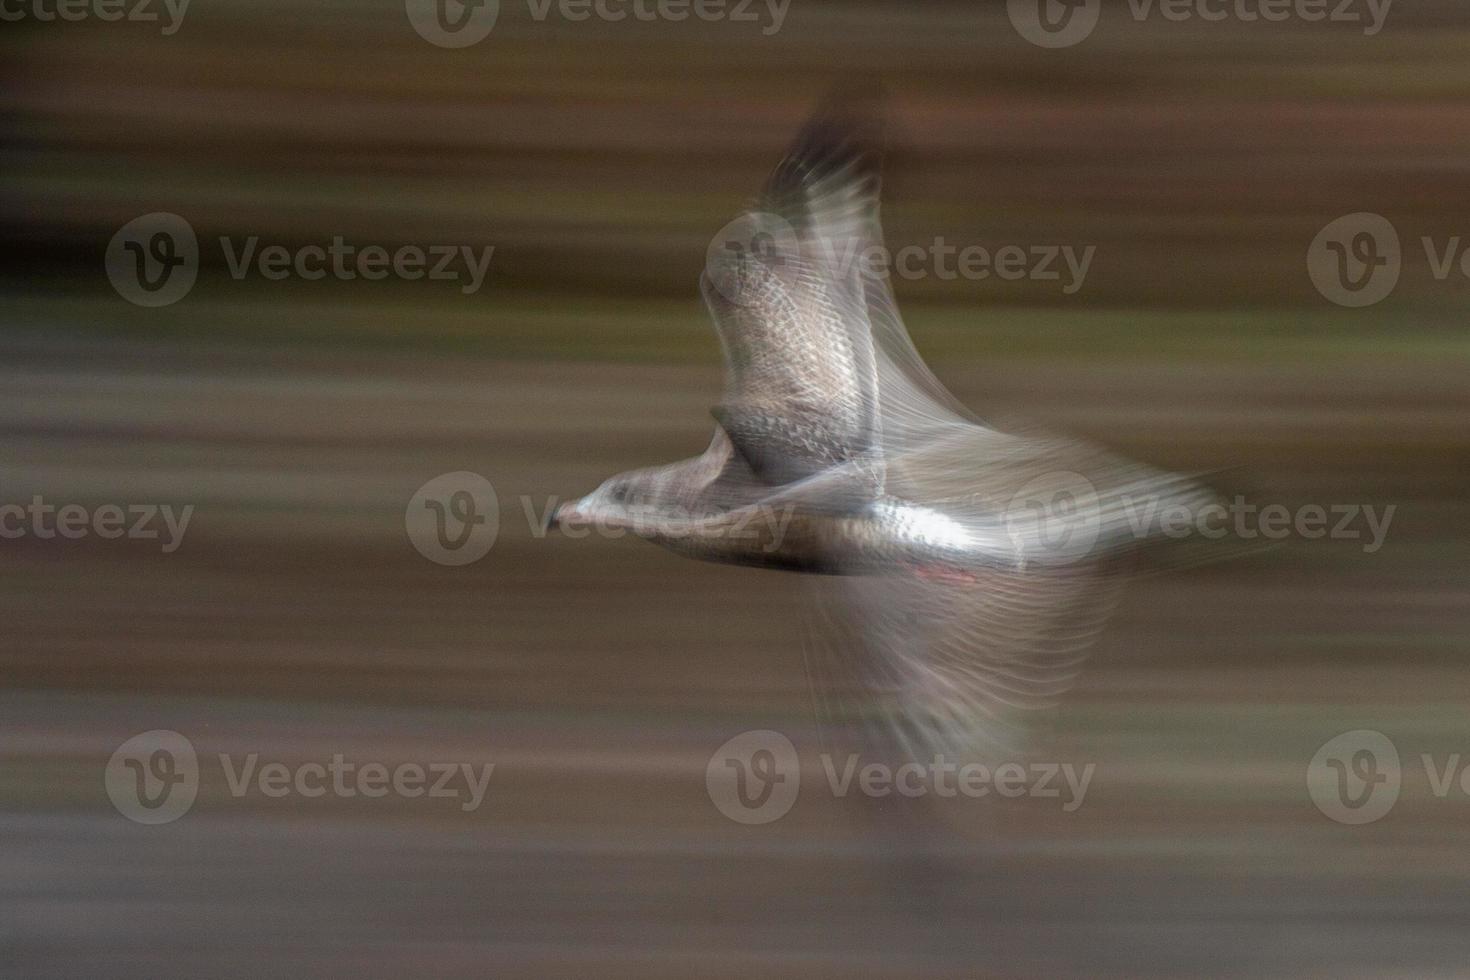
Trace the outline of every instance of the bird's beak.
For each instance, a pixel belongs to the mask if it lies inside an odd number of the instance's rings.
[[[546,530],[561,527],[565,522],[584,520],[585,516],[577,508],[579,501],[571,501],[559,504],[549,511],[546,521]]]

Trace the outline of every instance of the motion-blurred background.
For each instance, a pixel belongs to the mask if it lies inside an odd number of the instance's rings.
[[[746,8],[757,20],[612,20],[504,0],[489,36],[459,49],[426,41],[401,2],[199,0],[180,21],[44,20],[45,1],[0,26],[0,241],[0,503],[194,507],[178,549],[153,539],[21,535],[1,540],[0,721],[0,972],[15,977],[303,976],[1431,976],[1465,970],[1470,795],[1434,782],[1452,757],[1470,759],[1467,568],[1470,509],[1465,275],[1436,279],[1420,240],[1470,242],[1470,14],[1451,0],[1394,4],[1376,35],[1353,23],[1171,20],[1108,1],[1090,38],[1051,51],[1024,40],[1001,3],[791,2]],[[710,238],[752,195],[804,117],[835,83],[876,77],[889,91],[888,245],[1097,246],[1084,283],[924,276],[895,284],[915,341],[941,378],[982,416],[1046,423],[1178,471],[1224,471],[1263,504],[1396,507],[1383,543],[1292,537],[1247,558],[1137,582],[1054,723],[1048,752],[1098,767],[1084,806],[991,796],[955,835],[885,837],[822,788],[802,663],[800,591],[787,575],[691,563],[637,541],[539,537],[528,516],[617,472],[697,453],[708,439],[721,364],[695,285]],[[495,764],[477,809],[443,798],[233,795],[218,754],[261,761]],[[484,283],[233,277],[219,238],[238,246],[494,246]],[[787,732],[811,766],[794,809],[774,824],[742,826],[711,805],[704,768],[721,742],[751,728]],[[1383,819],[1352,826],[1326,816],[1307,793],[1308,763],[1327,739],[1356,728],[1383,732],[1402,757],[1402,796]],[[458,567],[425,559],[405,534],[405,509],[421,484],[456,470],[483,474],[499,493],[500,537],[483,559]],[[175,822],[145,826],[118,812],[103,783],[110,757],[130,736],[162,728],[188,737],[200,758],[198,800]],[[1357,211],[1384,215],[1403,239],[1399,287],[1375,306],[1342,307],[1313,287],[1306,256],[1324,225]],[[199,240],[198,281],[170,306],[136,306],[112,287],[103,257],[119,228],[154,211],[180,215]]]

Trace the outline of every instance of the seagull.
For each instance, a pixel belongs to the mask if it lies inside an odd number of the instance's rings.
[[[803,128],[751,206],[714,236],[699,286],[723,350],[726,372],[712,439],[704,454],[681,462],[623,473],[551,512],[550,525],[628,530],[688,558],[797,572],[839,586],[817,589],[808,667],[822,724],[855,727],[914,758],[991,759],[1021,750],[1030,717],[1065,693],[1116,598],[1123,560],[1159,534],[1159,515],[1177,507],[1196,508],[1216,499],[1193,478],[1164,472],[1067,437],[993,428],[965,409],[926,366],[903,325],[888,276],[879,218],[883,124],[871,98],[830,98]]]

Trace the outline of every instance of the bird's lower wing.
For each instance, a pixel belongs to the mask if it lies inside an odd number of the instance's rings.
[[[1031,722],[1070,687],[1142,547],[1158,535],[1158,515],[1176,506],[1202,507],[1214,496],[1190,478],[1169,474],[1075,440],[1010,435],[979,427],[936,428],[934,438],[888,460],[888,493],[939,516],[934,526],[963,529],[971,554],[967,568],[911,560],[871,565],[859,574],[812,583],[816,598],[807,652],[820,716],[831,733],[861,734],[866,745],[878,744],[912,760],[992,761],[1022,752]]]
[[[1121,576],[1090,562],[983,573],[975,580],[948,580],[912,570],[813,581],[815,600],[806,648],[819,720],[828,737],[926,764],[940,756],[955,762],[1014,760],[1023,752],[1039,711],[1053,705],[1070,687],[1118,596]]]

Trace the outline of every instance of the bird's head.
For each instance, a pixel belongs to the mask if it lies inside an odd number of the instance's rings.
[[[635,470],[612,477],[605,481],[595,490],[579,499],[563,503],[554,509],[549,520],[550,527],[567,527],[573,525],[594,525],[602,529],[636,528],[656,516],[661,481],[659,470]]]

